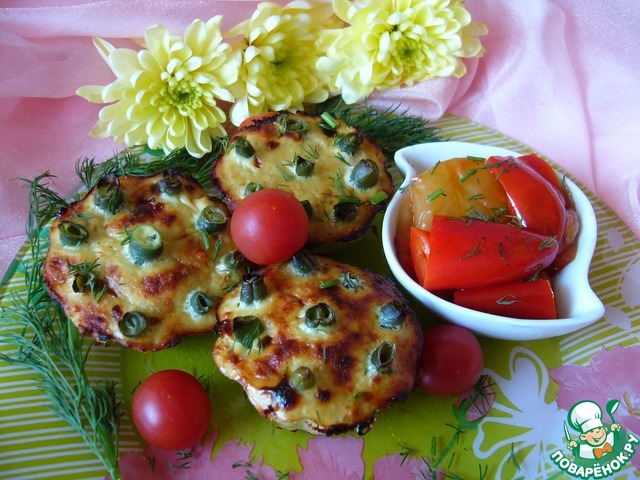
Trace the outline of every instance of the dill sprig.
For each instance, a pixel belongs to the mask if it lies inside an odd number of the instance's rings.
[[[212,151],[201,158],[192,157],[185,149],[177,149],[164,156],[151,156],[148,149],[136,148],[121,152],[101,163],[96,163],[95,159],[85,158],[76,163],[76,173],[87,190],[93,188],[102,177],[108,174],[120,176],[124,175],[142,177],[150,176],[171,168],[177,168],[180,173],[192,177],[206,189],[212,189],[212,168],[218,155],[226,149],[227,137],[212,138],[213,146]]]
[[[325,112],[351,126],[357,126],[367,135],[375,139],[388,161],[392,161],[394,153],[400,148],[420,143],[442,141],[438,136],[440,129],[428,126],[429,121],[419,116],[410,115],[407,110],[399,111],[399,105],[381,110],[366,104],[346,105],[340,96],[335,96],[312,108],[312,113],[321,114]]]
[[[31,253],[24,263],[25,289],[12,296],[10,305],[3,309],[0,319],[0,343],[14,348],[6,353],[0,353],[0,359],[9,364],[25,367],[37,373],[36,382],[49,400],[49,408],[74,428],[95,455],[100,459],[113,480],[121,478],[118,467],[118,443],[119,423],[121,415],[113,381],[92,385],[85,371],[85,367],[92,344],[87,342],[65,315],[60,305],[50,297],[44,285],[42,272],[44,257],[41,243],[47,226],[59,209],[68,204],[47,185],[52,176],[46,172],[30,183],[30,207],[27,231],[31,244]]]

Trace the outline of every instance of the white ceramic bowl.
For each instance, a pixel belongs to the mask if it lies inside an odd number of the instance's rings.
[[[571,193],[580,221],[577,252],[574,260],[551,280],[555,291],[558,316],[557,320],[540,320],[518,319],[483,313],[453,304],[427,291],[414,281],[400,265],[395,249],[394,242],[401,197],[412,177],[433,167],[437,162],[456,157],[475,156],[479,157],[500,156],[517,156],[521,154],[497,147],[461,142],[438,142],[415,145],[401,149],[395,155],[396,165],[404,176],[402,184],[388,205],[383,221],[382,232],[383,247],[387,262],[399,283],[424,306],[452,323],[463,326],[482,336],[511,340],[534,340],[562,335],[579,329],[600,319],[604,313],[604,306],[589,286],[588,275],[589,267],[596,244],[597,224],[593,208],[584,193],[569,179],[564,180]]]

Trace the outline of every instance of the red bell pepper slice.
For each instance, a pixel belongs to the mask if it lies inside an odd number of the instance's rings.
[[[527,154],[517,157],[517,161],[521,162],[534,170],[552,185],[561,192],[562,190],[562,184],[555,171],[547,162],[534,153]]]
[[[518,219],[522,226],[527,229],[546,236],[552,236],[562,242],[566,219],[566,212],[564,199],[559,191],[532,168],[518,161],[512,157],[490,157],[487,161],[487,165],[502,185],[507,195],[509,203],[509,214]]]
[[[455,291],[453,295],[454,303],[461,306],[482,312],[515,318],[526,319],[556,319],[557,315],[554,292],[550,283],[547,279],[538,279],[534,281],[523,281],[506,283],[477,288],[464,289]]]
[[[428,248],[425,277],[422,286],[430,291],[484,286],[529,278],[550,265],[558,254],[559,244],[555,238],[545,236],[508,224],[435,216],[428,239]]]

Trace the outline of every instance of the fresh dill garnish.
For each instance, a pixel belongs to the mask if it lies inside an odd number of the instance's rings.
[[[357,405],[358,401],[360,397],[365,396],[369,394],[369,392],[365,391],[361,391],[363,392],[358,392],[351,397],[351,401],[355,404],[353,405]]]
[[[285,171],[278,165],[276,165],[276,168],[286,182],[287,181],[291,180],[294,178],[293,175],[290,174]]]
[[[191,461],[193,457],[193,450],[183,450],[178,452],[178,456],[177,460],[173,463],[167,463],[167,466],[177,469],[183,469],[183,470],[191,468]]]
[[[519,462],[516,456],[515,447],[515,445],[513,441],[511,444],[511,450],[509,455],[509,459],[515,466],[518,472],[519,470],[520,472],[521,467]]]
[[[538,248],[539,250],[543,250],[551,247],[557,243],[555,236],[552,236],[545,238],[545,240],[540,244]]]
[[[307,146],[302,148],[302,150],[310,159],[314,160],[318,160],[320,157],[319,151],[317,146],[307,145]]]
[[[93,343],[88,342],[65,315],[63,309],[47,292],[43,279],[44,246],[41,242],[45,229],[61,207],[65,207],[68,203],[46,186],[52,176],[46,172],[29,183],[30,193],[30,205],[27,233],[30,243],[30,255],[26,256],[24,264],[25,288],[12,297],[10,305],[4,309],[0,318],[0,343],[15,348],[10,355],[0,352],[0,359],[9,364],[24,367],[37,373],[34,380],[49,400],[49,408],[72,427],[106,468],[112,479],[116,480],[121,478],[118,466],[118,439],[121,414],[120,405],[116,398],[115,382],[103,382],[92,385],[85,370],[85,366]]]
[[[507,293],[496,300],[496,304],[501,305],[512,305],[512,304],[520,302],[515,296],[515,295]]]
[[[484,235],[474,246],[469,252],[464,255],[461,259],[465,259],[478,254],[481,253],[482,249],[483,248],[481,248],[484,243],[485,239]]]
[[[88,287],[96,302],[99,302],[106,291],[107,285],[99,281],[96,277],[94,270],[99,266],[97,257],[93,262],[85,262],[78,264],[72,264],[67,261],[68,272],[75,276],[73,287],[75,291],[79,292],[83,291]]]
[[[224,242],[218,237],[216,240],[214,247],[213,259],[212,259],[214,262],[217,261],[221,247],[223,246]]]
[[[347,160],[342,153],[343,152],[339,152],[335,154],[335,157],[341,162],[347,165],[351,165],[350,164]]]
[[[185,149],[177,149],[162,157],[149,160],[142,148],[133,148],[117,154],[101,163],[96,163],[95,159],[84,158],[76,164],[76,173],[87,190],[93,188],[102,177],[108,174],[142,177],[154,175],[170,168],[175,168],[183,175],[193,177],[210,194],[213,189],[213,183],[211,171],[217,157],[226,147],[228,139],[224,137],[212,138],[213,144],[212,151],[201,158],[192,157]]]
[[[405,444],[399,444],[400,448],[399,454],[401,455],[402,459],[400,466],[402,466],[409,457],[415,454],[415,450]]]
[[[312,109],[311,113],[320,114],[327,111],[334,118],[341,120],[350,126],[358,126],[363,133],[375,139],[388,161],[392,160],[395,152],[403,147],[421,143],[441,141],[438,136],[440,129],[428,126],[429,121],[421,117],[411,115],[406,111],[399,111],[400,104],[381,110],[365,104],[347,105],[340,96],[335,96],[318,105]]]

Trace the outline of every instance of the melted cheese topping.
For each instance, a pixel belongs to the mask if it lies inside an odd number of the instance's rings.
[[[386,168],[384,155],[376,144],[354,127],[349,127],[341,121],[335,131],[328,131],[320,126],[322,119],[318,116],[300,112],[286,114],[288,119],[303,122],[308,126],[304,133],[291,132],[279,133],[277,123],[279,115],[267,116],[238,131],[229,141],[229,146],[217,161],[214,170],[214,178],[227,198],[227,203],[232,210],[247,194],[246,186],[254,181],[264,188],[278,188],[289,191],[301,201],[308,201],[312,209],[309,244],[314,246],[357,239],[366,231],[376,213],[385,207],[393,192],[393,185],[390,173]],[[368,188],[358,188],[351,178],[354,167],[363,159],[373,160],[378,167],[379,176],[375,184]],[[353,133],[358,134],[363,141],[354,153],[347,153],[339,147],[340,138]],[[335,215],[334,206],[341,202],[357,205],[355,216],[346,222]],[[296,159],[301,157],[313,164],[313,172],[308,176],[301,176],[296,173]],[[248,140],[255,152],[251,157],[244,157],[235,146],[239,139]]]
[[[191,306],[191,295],[200,291],[215,303],[240,276],[222,266],[225,254],[236,251],[227,229],[217,234],[205,234],[195,226],[202,210],[209,205],[216,205],[230,215],[223,203],[208,196],[195,181],[182,177],[182,190],[176,195],[161,193],[158,187],[159,174],[151,177],[120,177],[120,186],[124,196],[124,204],[113,214],[94,205],[95,189],[91,190],[83,199],[72,204],[53,224],[50,234],[50,247],[43,269],[45,282],[52,296],[58,300],[68,316],[83,334],[101,341],[114,340],[124,345],[145,351],[162,349],[176,344],[186,335],[212,331],[216,320],[214,304],[206,313],[197,313]],[[152,225],[162,237],[163,248],[158,258],[138,263],[131,254],[131,242],[127,242],[127,234],[140,224]],[[67,246],[62,243],[59,229],[62,221],[71,221],[84,227],[89,237],[77,246]],[[119,325],[125,314],[132,311],[140,312],[147,318],[148,326],[142,333],[133,337],[125,335]],[[80,292],[75,285],[78,266],[97,263],[91,271],[94,286],[93,291],[87,286]]]
[[[310,274],[300,275],[291,262],[267,267],[261,271],[268,294],[264,299],[247,304],[242,301],[240,285],[228,293],[218,306],[217,340],[213,354],[216,363],[224,374],[242,385],[250,401],[261,414],[287,429],[300,429],[315,433],[334,434],[353,429],[363,434],[371,423],[377,411],[406,398],[414,384],[416,365],[422,342],[422,334],[415,316],[391,281],[374,273],[318,256],[319,265]],[[307,309],[321,303],[327,304],[335,314],[333,323],[315,328],[304,323]],[[381,308],[392,301],[400,301],[405,308],[402,322],[397,328],[384,328],[379,321]],[[254,316],[260,320],[261,332],[248,346],[235,330],[240,318]],[[387,341],[396,349],[390,367],[378,370],[372,360],[375,350]],[[312,387],[298,391],[290,378],[299,367],[309,367],[315,380]]]

